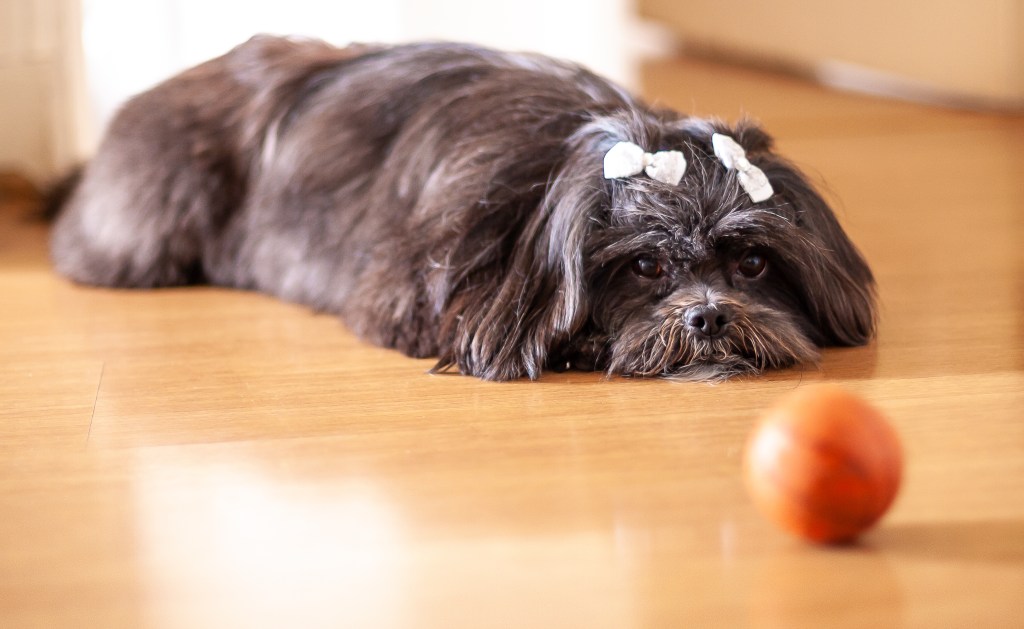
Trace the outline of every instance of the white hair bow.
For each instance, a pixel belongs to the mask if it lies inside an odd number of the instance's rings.
[[[712,145],[716,156],[727,169],[737,169],[739,183],[754,203],[766,200],[773,195],[774,191],[765,173],[747,160],[744,148],[729,136],[716,133],[712,134]]]
[[[643,148],[631,142],[619,142],[608,151],[604,158],[604,176],[607,180],[634,176],[644,172],[649,177],[657,181],[671,185],[678,185],[686,170],[686,161],[682,153],[678,151],[661,151],[653,154],[645,152]]]

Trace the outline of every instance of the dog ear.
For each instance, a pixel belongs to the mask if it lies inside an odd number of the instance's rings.
[[[751,119],[743,119],[731,128],[716,121],[712,124],[722,132],[730,134],[761,165],[775,192],[773,199],[788,208],[784,209],[785,214],[794,215],[797,225],[807,238],[803,242],[785,244],[797,252],[795,266],[799,275],[806,308],[816,324],[826,344],[859,345],[866,343],[874,334],[877,322],[875,305],[874,278],[865,260],[847,236],[827,203],[794,166],[771,152],[774,144],[770,135]]]
[[[779,158],[766,160],[763,168],[776,193],[774,199],[782,205],[786,214],[794,217],[806,240],[801,244],[793,243],[794,248],[799,250],[796,267],[806,307],[828,344],[859,345],[866,343],[873,335],[876,327],[875,285],[873,276],[865,260],[844,232],[834,214],[825,201],[796,169]]]
[[[536,380],[549,359],[586,321],[585,280],[583,276],[583,253],[589,215],[599,206],[604,186],[594,185],[595,172],[600,177],[600,159],[573,151],[539,195],[517,194],[511,181],[536,183],[537,173],[520,173],[509,178],[507,173],[497,179],[504,182],[503,190],[492,189],[487,196],[488,202],[473,212],[474,218],[455,249],[444,284],[447,300],[442,309],[440,325],[440,358],[433,370],[437,372],[456,366],[461,372],[492,380],[507,380],[526,376]]]

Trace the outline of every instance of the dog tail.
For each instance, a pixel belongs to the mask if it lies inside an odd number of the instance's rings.
[[[45,189],[38,212],[39,219],[48,222],[55,221],[67,203],[77,187],[82,177],[84,170],[84,164],[74,167],[69,171],[51,184]]]

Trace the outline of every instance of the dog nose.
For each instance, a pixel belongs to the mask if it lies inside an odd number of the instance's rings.
[[[715,337],[721,334],[723,330],[730,320],[730,314],[727,308],[714,304],[691,307],[686,313],[686,324],[691,327],[709,337]]]

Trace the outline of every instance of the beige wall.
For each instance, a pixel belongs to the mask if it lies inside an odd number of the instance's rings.
[[[685,41],[750,56],[807,64],[810,68],[821,71],[824,78],[878,88],[920,96],[1013,107],[1024,106],[1024,0],[861,0],[857,2],[824,2],[814,0],[638,0],[640,14],[670,25]]]

